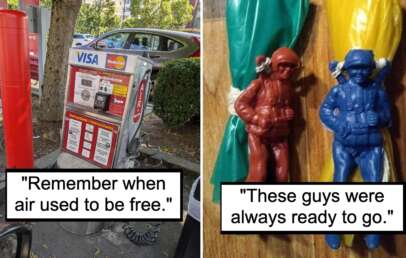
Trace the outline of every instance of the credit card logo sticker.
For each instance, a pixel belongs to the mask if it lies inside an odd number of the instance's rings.
[[[122,55],[119,55],[107,54],[106,64],[106,68],[110,69],[119,70],[124,70],[126,66],[127,57]]]
[[[99,55],[90,53],[82,52],[78,52],[77,55],[77,59],[79,63],[90,64],[94,65],[98,65],[98,56]]]

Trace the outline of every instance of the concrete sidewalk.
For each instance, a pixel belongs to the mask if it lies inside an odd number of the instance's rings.
[[[177,222],[170,222],[162,224],[160,236],[158,241],[155,245],[147,246],[137,246],[127,239],[123,233],[122,224],[117,222],[109,223],[101,232],[88,236],[83,236],[75,235],[66,231],[56,222],[39,222],[33,224],[33,235],[32,258],[103,258],[132,258],[136,257],[151,258],[162,258],[173,257],[179,236],[182,228],[182,224]],[[141,228],[145,227],[145,223],[133,223]]]
[[[33,237],[31,258],[132,258],[136,257],[149,258],[162,258],[173,257],[183,224],[179,222],[164,222],[161,226],[161,230],[158,241],[154,245],[138,246],[132,243],[123,233],[122,226],[125,223],[119,222],[107,222],[103,230],[100,232],[87,236],[76,235],[66,231],[59,225],[59,222],[32,222],[27,224],[32,226]],[[145,229],[147,222],[130,222],[141,230]],[[0,209],[4,212],[4,205]]]

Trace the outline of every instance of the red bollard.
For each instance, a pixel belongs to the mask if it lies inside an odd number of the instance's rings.
[[[33,168],[32,119],[31,88],[30,84],[28,42],[28,18],[24,12],[12,10],[0,10],[0,86],[3,108],[4,135],[5,143],[7,168]]]

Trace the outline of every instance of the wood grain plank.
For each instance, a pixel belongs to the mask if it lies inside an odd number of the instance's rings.
[[[213,187],[210,183],[214,165],[228,115],[226,104],[230,81],[228,61],[227,39],[224,20],[224,12],[225,0],[214,1],[208,0],[204,2],[204,14],[203,45],[204,51],[203,70],[203,145],[204,197],[204,257],[217,258],[229,257],[238,258],[256,257],[279,258],[309,258],[318,257],[341,258],[354,258],[369,257],[373,258],[406,257],[406,236],[402,235],[390,236],[384,236],[382,246],[371,253],[366,249],[362,240],[359,236],[352,248],[343,247],[336,251],[332,251],[325,243],[323,235],[221,235],[220,228],[219,206],[211,201]],[[327,66],[332,56],[329,47],[328,27],[325,8],[322,0],[313,0],[308,18],[296,49],[302,58],[304,68],[297,80],[297,88],[298,96],[295,109],[303,118],[295,120],[293,132],[290,138],[291,146],[291,158],[292,181],[319,181],[321,171],[324,161],[324,155],[331,147],[331,133],[324,129],[319,120],[318,113],[319,106],[325,95],[334,83]],[[392,131],[398,176],[403,182],[406,178],[406,159],[402,158],[406,153],[406,95],[404,91],[406,80],[406,29],[403,35],[400,46],[394,61],[391,75],[386,84],[390,97],[394,104],[393,111],[395,115]],[[401,0],[403,9],[406,10],[406,0]],[[406,16],[404,11],[404,23],[402,27],[406,28]]]

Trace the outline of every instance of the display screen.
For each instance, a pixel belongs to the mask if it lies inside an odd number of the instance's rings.
[[[92,87],[92,81],[87,79],[82,79],[81,82],[82,85],[85,86]]]

